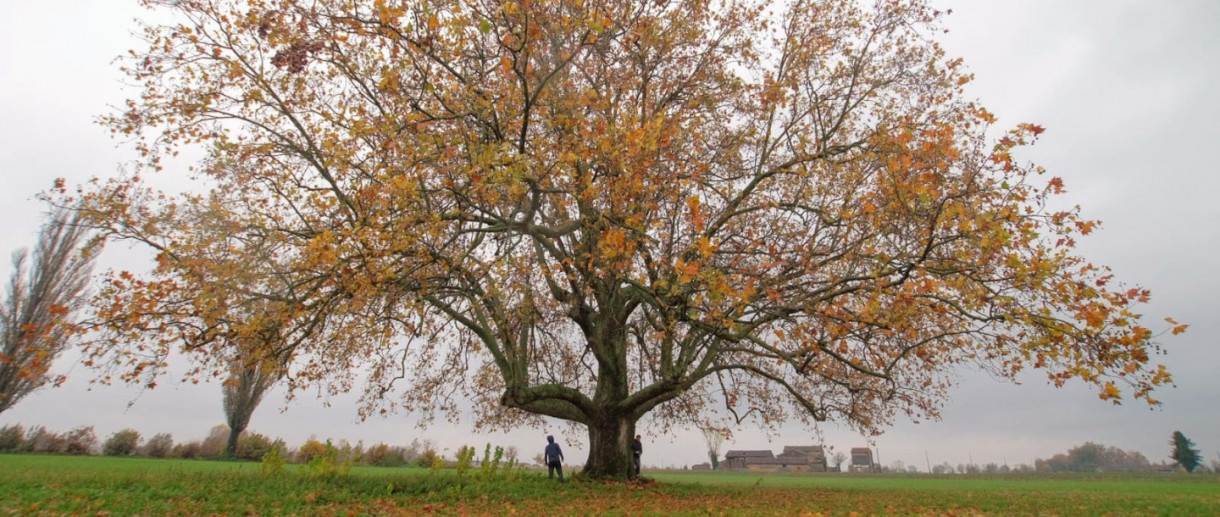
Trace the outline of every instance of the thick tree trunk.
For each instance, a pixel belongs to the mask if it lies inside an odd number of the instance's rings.
[[[583,474],[589,478],[626,480],[634,476],[634,467],[632,459],[631,446],[635,431],[635,421],[627,415],[608,415],[594,421],[589,427],[590,450]]]

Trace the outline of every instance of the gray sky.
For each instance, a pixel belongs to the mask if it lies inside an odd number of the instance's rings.
[[[1152,289],[1153,300],[1143,311],[1153,329],[1166,315],[1192,325],[1186,334],[1163,339],[1177,386],[1157,393],[1165,405],[1152,411],[1139,402],[1115,407],[1078,383],[1054,390],[1036,373],[1017,386],[964,370],[939,422],[901,422],[875,441],[882,463],[903,462],[925,468],[925,457],[932,463],[1031,463],[1087,441],[1141,451],[1155,462],[1167,457],[1171,432],[1179,429],[1195,442],[1209,461],[1220,459],[1220,416],[1215,400],[1220,393],[1220,349],[1215,342],[1218,281],[1211,267],[1220,248],[1220,203],[1215,202],[1220,181],[1213,154],[1220,146],[1220,101],[1214,91],[1220,80],[1220,3],[1209,0],[1144,2],[1117,0],[937,0],[937,6],[953,9],[943,40],[950,54],[964,57],[977,80],[967,91],[1000,117],[1003,127],[1029,121],[1047,127],[1038,144],[1023,155],[1066,181],[1069,202],[1082,204],[1086,217],[1103,220],[1103,230],[1081,241],[1081,251],[1093,262],[1110,265],[1120,280]],[[91,121],[126,97],[113,58],[132,47],[130,19],[142,14],[134,0],[43,0],[7,3],[0,20],[0,254],[32,245],[43,207],[32,198],[61,175],[73,182],[113,173],[132,153]],[[148,435],[170,431],[178,441],[201,439],[210,427],[223,422],[218,385],[188,386],[167,382],[146,393],[127,388],[89,388],[90,371],[62,360],[58,371],[72,373],[65,387],[38,392],[0,416],[0,424],[44,425],[59,431],[92,424],[101,438],[128,426]],[[526,458],[541,450],[545,432],[564,433],[565,427],[517,431],[508,435],[474,436],[469,426],[442,424],[421,431],[410,414],[357,422],[352,398],[333,399],[329,408],[308,395],[287,403],[274,392],[254,416],[251,429],[298,445],[311,436],[405,444],[418,437],[432,440],[451,454],[461,445],[516,445]],[[773,449],[819,441],[842,450],[867,443],[864,438],[831,424],[818,439],[795,427],[772,437],[751,429],[739,432],[723,448]],[[646,436],[645,464],[683,465],[706,461],[702,436],[690,431]],[[567,436],[569,462],[584,461],[583,436]],[[5,283],[11,269],[6,259],[0,266]]]

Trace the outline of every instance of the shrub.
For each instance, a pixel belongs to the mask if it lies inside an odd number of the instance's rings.
[[[307,464],[314,459],[323,455],[326,453],[326,446],[314,438],[310,438],[298,449],[295,455],[295,462]]]
[[[392,454],[388,445],[384,443],[376,443],[369,447],[364,454],[362,463],[373,466],[386,466],[385,463]]]
[[[282,447],[283,441],[277,440],[269,451],[262,456],[261,461],[261,470],[264,475],[277,475],[281,473],[286,462],[284,456],[284,448]]]
[[[385,467],[400,467],[408,463],[405,457],[405,451],[402,447],[390,446],[383,443],[379,443],[370,447],[364,454],[364,462],[369,465]]]
[[[74,429],[64,436],[64,453],[74,455],[88,455],[93,454],[97,447],[98,440],[95,434],[92,426],[82,426]]]
[[[347,463],[349,470],[351,466],[353,466],[361,461],[363,453],[362,450],[362,446],[358,444],[355,448],[351,444],[345,440],[340,440],[338,448],[339,452],[338,458],[340,462]]]
[[[70,455],[85,456],[93,454],[98,448],[98,435],[93,433],[93,426],[82,426],[72,430],[63,436],[63,451]]]
[[[200,442],[187,442],[185,443],[181,443],[174,446],[171,455],[173,458],[188,459],[193,459],[201,457],[201,446]]]
[[[493,479],[496,475],[499,469],[504,456],[504,448],[496,445],[493,456],[491,445],[489,442],[485,448],[484,454],[480,466],[480,474],[483,479]]]
[[[103,445],[103,453],[108,456],[127,456],[134,455],[138,449],[141,437],[139,432],[135,429],[127,428],[114,433],[107,439]]]
[[[36,426],[29,429],[26,435],[26,438],[18,451],[19,452],[33,453],[40,452],[39,442],[46,440],[45,436],[49,431],[41,426]]]
[[[403,450],[403,455],[404,461],[408,464],[413,464],[428,467],[431,463],[431,457],[425,460],[420,459],[421,454],[431,450],[435,455],[436,447],[430,440],[425,440],[413,439],[411,443]]]
[[[142,455],[154,458],[165,458],[170,457],[173,451],[174,447],[172,436],[168,433],[161,433],[155,435],[146,442],[141,452]]]
[[[417,440],[413,440],[411,447],[419,451],[414,459],[414,464],[421,467],[432,468],[439,463],[443,465],[444,461],[436,449],[435,445],[429,440],[425,440],[421,442]]]
[[[465,474],[471,466],[475,452],[474,447],[462,445],[457,451],[456,468],[459,475]]]
[[[62,454],[66,452],[67,444],[66,440],[56,433],[49,430],[42,426],[31,429],[26,442],[26,448],[28,452],[39,453],[58,454]]]
[[[415,465],[420,467],[431,468],[436,462],[442,462],[442,460],[437,452],[429,449],[424,451],[419,454],[415,461]]]
[[[357,458],[352,453],[351,446],[344,442],[342,449],[335,447],[329,439],[324,445],[322,453],[314,456],[307,464],[308,474],[315,477],[326,477],[345,476],[349,473]]]
[[[0,428],[0,452],[17,452],[21,451],[25,443],[25,429],[19,424],[14,424]]]
[[[228,425],[218,425],[211,428],[207,437],[200,443],[199,456],[206,459],[220,459],[224,456],[227,446],[229,431]]]
[[[273,447],[273,443],[267,436],[256,433],[244,433],[238,437],[236,456],[237,459],[252,461],[261,461],[265,454],[271,451]]]

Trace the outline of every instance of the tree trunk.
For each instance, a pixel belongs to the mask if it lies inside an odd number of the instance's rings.
[[[590,450],[583,474],[589,478],[625,480],[635,476],[631,448],[635,430],[635,421],[626,415],[607,415],[606,417],[597,419],[589,426]]]
[[[225,453],[225,457],[228,459],[236,459],[238,442],[240,434],[244,431],[244,426],[240,428],[231,425]]]

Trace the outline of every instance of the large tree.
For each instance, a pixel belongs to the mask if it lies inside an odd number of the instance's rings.
[[[101,243],[92,241],[86,228],[77,224],[75,216],[68,210],[57,210],[51,214],[50,219],[40,230],[32,259],[26,249],[13,253],[13,269],[5,298],[0,305],[0,412],[7,410],[32,392],[54,380],[50,374],[51,363],[65,350],[78,330],[74,316],[87,300],[85,296],[93,266],[95,249]]]
[[[117,323],[90,350],[140,381],[157,372],[185,332],[210,333],[254,303],[270,303],[264,317],[297,338],[266,346],[290,359],[290,387],[316,383],[342,392],[367,370],[366,411],[402,407],[429,416],[459,414],[462,400],[474,399],[478,425],[506,426],[548,415],[589,429],[587,474],[626,478],[636,421],[651,414],[659,427],[726,417],[729,423],[839,420],[873,433],[901,414],[935,418],[957,366],[988,368],[1000,377],[1039,367],[1058,386],[1074,377],[1097,386],[1103,399],[1145,398],[1170,375],[1150,359],[1161,349],[1132,310],[1149,292],[1113,283],[1108,272],[1073,253],[1076,238],[1097,225],[1050,198],[1063,192],[1062,181],[1013,156],[1043,130],[1026,123],[1001,132],[992,114],[962,96],[970,75],[933,41],[938,15],[921,0],[768,2],[745,0],[521,0],[346,1],[146,0],[168,24],[147,26],[148,48],[133,52],[125,70],[144,91],[106,122],[145,152],[145,170],[84,190],[93,218],[115,235],[156,243],[162,258],[152,275],[115,274],[99,303],[139,315]],[[184,147],[208,150],[196,173],[206,194],[162,196],[141,180]],[[189,351],[203,372],[224,370],[218,339]],[[207,211],[228,222],[221,231],[200,229],[181,215]]]

